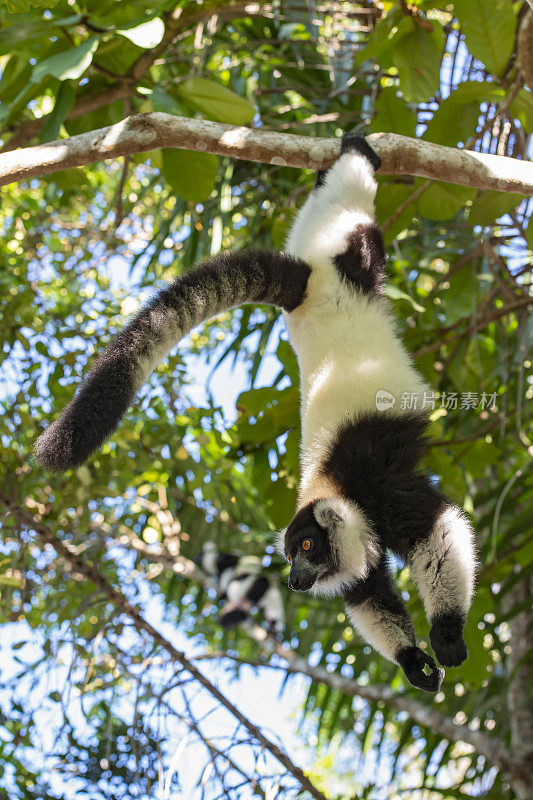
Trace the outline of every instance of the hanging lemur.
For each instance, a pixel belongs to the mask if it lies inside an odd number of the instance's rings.
[[[197,560],[198,565],[215,581],[220,599],[224,604],[220,611],[219,622],[224,627],[229,628],[239,624],[250,618],[253,608],[257,608],[262,615],[270,632],[275,635],[282,632],[285,626],[283,601],[279,586],[270,575],[264,574],[261,560],[258,556],[241,555],[234,553],[219,553],[215,542],[206,542],[203,547]]]
[[[466,657],[463,630],[474,587],[475,555],[472,528],[460,509],[448,500],[417,466],[424,451],[428,414],[423,398],[427,389],[398,336],[382,287],[386,260],[382,238],[374,217],[375,177],[380,160],[362,136],[351,132],[343,136],[340,157],[330,169],[319,173],[315,187],[297,215],[289,235],[285,252],[247,251],[226,253],[207,261],[159,291],[103,352],[60,417],[39,438],[34,449],[40,464],[58,471],[81,465],[115,429],[150,373],[192,327],[227,309],[245,303],[270,303],[281,307],[300,369],[302,434],[301,475],[296,514],[280,539],[279,547],[290,563],[289,586],[296,590],[343,597],[351,623],[375,649],[402,667],[412,685],[437,692],[444,674],[430,655],[417,647],[412,621],[393,585],[387,562],[387,550],[406,561],[418,587],[430,625],[430,643],[441,666],[458,666]],[[415,409],[405,409],[399,399],[406,393],[421,400]],[[376,399],[383,391],[393,400],[386,410],[376,407]]]

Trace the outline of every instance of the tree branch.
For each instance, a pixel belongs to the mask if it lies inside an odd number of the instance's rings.
[[[156,59],[160,57],[179,34],[206,19],[215,16],[219,19],[232,19],[237,17],[260,16],[268,16],[271,11],[270,0],[205,0],[202,4],[194,3],[186,7],[180,6],[164,16],[165,28],[163,37],[159,45],[142,53],[129,69],[126,74],[100,91],[91,94],[78,100],[68,114],[66,119],[73,119],[130,96],[133,92],[136,84],[148,71]],[[0,150],[5,153],[21,146],[39,134],[53,112],[38,119],[27,120],[13,130],[5,133],[11,133],[9,140]],[[85,21],[87,27],[93,28]]]
[[[492,763],[506,772],[515,766],[511,755],[497,738],[477,731],[470,730],[467,725],[459,725],[436,709],[406,694],[399,694],[386,685],[382,684],[361,685],[352,679],[335,672],[330,672],[320,667],[311,666],[293,651],[286,649],[279,643],[265,636],[264,647],[286,661],[288,665],[287,670],[293,673],[303,674],[308,676],[318,683],[322,683],[349,696],[362,698],[370,702],[383,702],[392,708],[406,712],[413,721],[439,734],[444,738],[456,742],[462,741],[473,746],[477,753],[484,756]]]
[[[316,800],[327,800],[324,794],[318,790],[300,768],[295,765],[286,753],[263,733],[259,727],[254,724],[202,673],[194,665],[183,652],[179,650],[145,619],[137,607],[133,606],[123,594],[108,583],[96,567],[79,556],[72,547],[61,541],[56,534],[42,522],[39,515],[33,514],[18,506],[6,496],[0,494],[0,502],[24,528],[36,532],[42,541],[51,545],[59,555],[87,580],[91,582],[115,607],[119,613],[123,613],[131,619],[138,630],[147,633],[155,643],[167,651],[172,662],[180,665],[190,673],[223,707],[227,709],[262,746],[274,756],[307,792]]]
[[[339,154],[340,140],[298,136],[269,132],[202,120],[180,117],[158,112],[130,116],[114,125],[54,142],[0,154],[0,186],[64,169],[164,147],[184,148],[277,165],[318,170],[331,166]],[[533,195],[533,163],[521,160],[447,147],[391,133],[377,133],[369,136],[370,142],[382,160],[381,174],[409,174],[479,188]]]
[[[246,631],[266,653],[280,657],[286,664],[283,668],[287,672],[306,675],[314,680],[339,691],[348,696],[361,698],[370,702],[382,701],[391,707],[407,713],[413,721],[438,733],[445,738],[455,742],[461,741],[473,746],[476,751],[504,770],[507,770],[512,762],[511,756],[496,737],[469,730],[467,723],[459,725],[441,712],[406,694],[399,694],[383,684],[378,684],[363,686],[354,680],[318,667],[311,666],[295,652],[268,634],[260,626],[252,625]],[[217,590],[215,584],[189,559],[183,556],[170,554],[162,544],[157,547],[147,545],[131,532],[123,528],[123,535],[119,541],[127,547],[131,546],[150,562],[162,565],[175,573],[191,579],[207,588]],[[271,666],[266,662],[252,662],[253,666]],[[5,502],[0,494],[0,502]]]
[[[507,697],[510,712],[511,734],[511,745],[515,762],[515,767],[509,776],[518,797],[522,800],[531,800],[533,789],[533,780],[531,767],[533,756],[533,709],[531,703],[531,655],[533,651],[533,615],[530,608],[525,607],[518,613],[513,613],[509,620],[509,626],[511,633],[511,652],[507,657],[508,692]],[[527,574],[505,594],[503,606],[505,613],[511,613],[515,607],[520,608],[530,599],[533,588],[533,579]]]
[[[253,625],[247,631],[266,653],[280,657],[286,664],[283,668],[289,673],[305,675],[350,697],[359,697],[369,702],[382,702],[394,709],[405,712],[413,721],[451,741],[468,743],[481,755],[508,774],[515,774],[517,769],[515,759],[498,738],[469,728],[467,722],[461,726],[435,708],[407,694],[397,693],[385,684],[362,685],[351,678],[309,664],[294,651],[268,634],[261,626]],[[59,555],[67,559],[81,573],[111,599],[109,591],[113,593],[113,602],[133,619],[137,625],[146,631],[173,656],[188,670],[190,662],[145,621],[138,610],[133,608],[123,596],[107,584],[92,567],[80,559],[41,521],[0,494],[0,503],[24,526],[36,531],[43,540],[53,545]],[[180,555],[171,555],[162,547],[155,549],[146,545],[132,534],[122,540],[122,544],[134,546],[135,550],[150,561],[161,564],[176,573],[198,582],[207,588],[215,588],[211,580],[190,560]],[[245,727],[252,724],[246,719]],[[267,662],[261,666],[270,666]],[[254,662],[255,667],[261,662]]]

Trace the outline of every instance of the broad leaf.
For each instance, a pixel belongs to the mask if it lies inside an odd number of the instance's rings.
[[[37,83],[47,76],[52,76],[62,81],[70,79],[77,79],[84,73],[91,64],[94,53],[98,46],[98,39],[91,37],[78,46],[55,55],[38,63],[32,72],[31,83]]]
[[[128,39],[136,45],[144,49],[149,49],[153,48],[159,44],[164,36],[165,28],[163,20],[157,17],[147,21],[135,26],[136,27],[118,29],[117,32]]]
[[[185,150],[165,148],[163,154],[162,174],[174,192],[184,199],[195,202],[207,199],[214,187],[217,168],[217,158],[213,154],[194,152]]]
[[[441,26],[435,22],[433,33],[413,22],[411,32],[400,38],[394,48],[395,62],[399,70],[400,84],[404,97],[411,102],[424,102],[430,100],[436,93],[439,87],[440,67],[443,42],[443,35]]]
[[[516,16],[513,10],[512,3],[507,0],[457,0],[454,4],[454,12],[458,19],[468,47],[471,53],[483,62],[489,71],[493,72],[497,75],[501,75],[511,55],[513,47],[516,27]]]
[[[422,195],[418,201],[418,207],[419,213],[428,218],[434,220],[444,220],[451,219],[459,210],[463,208],[469,199],[473,199],[476,193],[475,189],[448,183],[438,182],[428,188]]]
[[[194,78],[177,85],[175,93],[203,113],[209,119],[235,124],[244,124],[251,121],[254,115],[254,108],[248,101],[220,84],[214,81],[203,78]]]
[[[481,105],[490,101],[497,103],[505,100],[505,90],[493,83],[470,81],[462,84],[442,102],[429,123],[423,138],[429,141],[451,146],[461,142],[465,143],[474,135],[481,112]]]
[[[65,81],[61,85],[56,98],[53,111],[47,117],[39,138],[41,143],[52,141],[58,138],[60,128],[71,109],[74,103],[76,96],[75,90],[69,82]]]
[[[469,222],[473,225],[487,225],[495,221],[506,214],[512,211],[519,205],[523,198],[517,194],[492,191],[483,191],[481,195],[474,200],[469,213]]]
[[[385,132],[389,131],[409,136],[414,136],[416,128],[416,116],[403,98],[398,95],[398,91],[396,87],[391,86],[383,88],[376,103],[376,113],[371,122],[370,126],[370,130],[374,132]]]

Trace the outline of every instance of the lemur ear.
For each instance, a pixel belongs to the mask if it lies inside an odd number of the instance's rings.
[[[319,525],[331,532],[359,527],[361,522],[361,513],[355,504],[340,498],[327,498],[316,502],[314,508],[314,516]]]

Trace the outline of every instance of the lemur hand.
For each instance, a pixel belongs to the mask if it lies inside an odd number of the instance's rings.
[[[444,675],[444,670],[438,667],[433,658],[425,653],[419,647],[414,646],[405,648],[398,653],[397,660],[410,683],[417,688],[431,692],[437,692],[440,688]],[[423,670],[426,666],[431,670],[430,674],[426,674]]]
[[[463,636],[464,620],[461,615],[450,613],[439,617],[434,620],[430,632],[430,637],[431,645],[439,662],[444,666],[449,667],[459,666],[467,657],[467,651]]]
[[[368,159],[374,170],[378,170],[381,165],[381,160],[377,154],[368,143],[365,138],[361,133],[352,130],[344,134],[341,141],[341,155],[348,152],[356,152]]]

